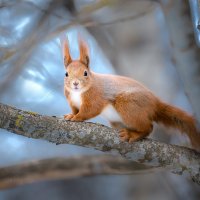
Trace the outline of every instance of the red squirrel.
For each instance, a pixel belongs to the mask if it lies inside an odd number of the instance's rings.
[[[62,39],[61,41],[63,49],[65,71],[66,70],[64,81],[64,93],[68,101],[72,111],[71,114],[64,115],[64,119],[72,121],[84,121],[95,117],[100,114],[108,120],[113,128],[118,129],[120,138],[123,141],[129,141],[130,143],[141,139],[148,136],[153,131],[153,122],[162,123],[168,127],[173,127],[178,129],[182,132],[187,134],[192,144],[195,148],[200,149],[200,134],[195,125],[195,119],[184,111],[180,109],[165,103],[157,97],[148,89],[140,83],[130,78],[116,75],[99,74],[92,71],[89,66],[89,49],[86,43],[79,37],[79,42],[80,58],[77,60],[72,60],[70,53],[68,39],[66,38]]]

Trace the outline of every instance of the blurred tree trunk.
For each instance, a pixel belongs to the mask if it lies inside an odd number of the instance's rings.
[[[161,0],[161,4],[165,17],[168,27],[172,50],[171,54],[172,60],[182,81],[185,91],[185,92],[189,99],[198,120],[200,123],[200,107],[199,103],[200,95],[200,51],[195,40],[194,33],[191,16],[190,9],[189,0],[176,0],[170,1],[172,0],[165,1]]]

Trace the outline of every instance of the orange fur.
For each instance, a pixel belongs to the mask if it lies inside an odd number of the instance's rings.
[[[122,140],[131,142],[136,141],[149,135],[153,129],[153,122],[160,122],[167,126],[176,128],[188,135],[192,143],[197,149],[200,148],[200,133],[197,131],[194,118],[180,109],[169,105],[163,102],[158,98],[149,90],[137,81],[126,77],[111,75],[103,75],[92,72],[89,67],[89,49],[86,43],[79,37],[80,56],[79,60],[72,61],[69,51],[68,42],[62,41],[64,48],[65,67],[67,74],[64,81],[64,91],[67,99],[72,110],[72,113],[64,116],[65,119],[73,121],[83,121],[94,117],[104,112],[110,114],[109,119],[112,127],[119,129],[119,135]]]
[[[183,133],[187,133],[188,137],[189,137],[192,144],[195,148],[200,149],[200,133],[197,129],[196,124],[197,123],[193,116],[192,116],[188,114],[184,111],[180,109],[173,106],[167,104],[163,102],[159,101],[157,106],[157,110],[156,115],[154,120],[159,123],[160,122],[164,124],[168,127],[172,127],[178,129]]]

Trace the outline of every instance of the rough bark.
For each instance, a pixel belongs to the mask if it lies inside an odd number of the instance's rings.
[[[114,156],[102,155],[94,156],[79,156],[71,158],[56,158],[41,160],[33,161],[26,163],[11,166],[0,168],[0,189],[4,189],[38,181],[57,180],[64,179],[68,179],[86,176],[105,175],[111,175],[134,174],[144,173],[147,170],[148,173],[154,170],[158,171],[158,168],[154,168],[153,170],[145,165],[132,161],[128,161],[119,157]]]
[[[146,164],[150,166],[159,167],[169,167],[173,173],[182,174],[186,172],[191,176],[192,180],[200,184],[200,154],[194,150],[184,147],[161,143],[150,139],[146,139],[130,144],[126,142],[120,142],[117,131],[113,129],[100,124],[96,124],[87,122],[71,122],[59,118],[39,115],[39,114],[18,109],[0,103],[0,127],[14,133],[28,137],[38,139],[43,139],[58,144],[72,144],[87,147],[114,154],[120,155],[124,158]]]

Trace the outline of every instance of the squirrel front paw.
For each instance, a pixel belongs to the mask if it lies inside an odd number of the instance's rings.
[[[76,115],[70,114],[66,114],[65,116],[64,114],[64,119],[69,120],[70,120]]]

